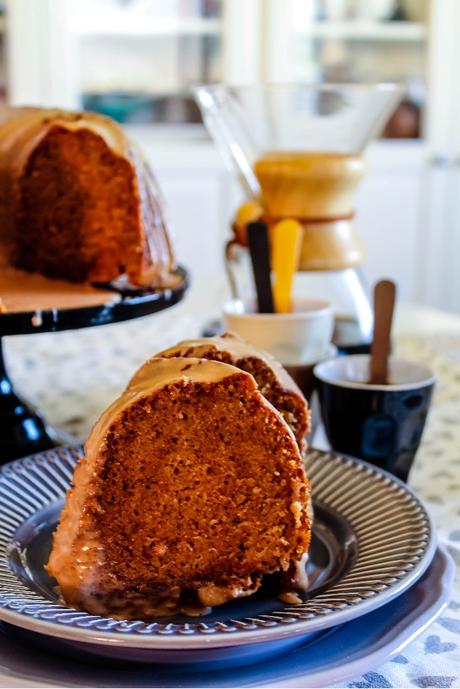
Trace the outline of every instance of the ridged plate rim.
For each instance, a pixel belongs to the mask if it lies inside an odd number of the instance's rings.
[[[136,648],[166,649],[164,650],[222,647],[279,640],[310,633],[343,623],[376,609],[402,593],[422,575],[432,560],[436,547],[435,533],[430,516],[414,491],[390,474],[361,460],[343,456],[333,452],[308,450],[305,457],[307,472],[312,481],[314,498],[337,512],[350,523],[358,541],[358,555],[353,565],[336,584],[299,606],[286,606],[283,610],[257,616],[231,620],[229,624],[217,621],[207,625],[205,618],[178,624],[171,623],[115,620],[78,611],[45,599],[19,579],[8,564],[8,549],[22,523],[47,506],[62,499],[70,482],[74,465],[81,455],[81,448],[54,449],[11,462],[0,468],[0,620],[31,631],[72,641]],[[369,522],[365,518],[369,513],[369,502],[380,510],[390,495],[393,499],[392,507],[397,506],[411,516],[409,527],[405,520],[402,532],[410,533],[414,543],[399,555],[397,566],[388,565],[388,554],[394,550],[376,537],[374,529],[382,528],[381,511]],[[382,573],[374,585],[369,584],[369,577],[378,569]],[[372,492],[361,497],[363,487],[371,488]],[[398,529],[391,531],[392,541],[398,534]]]

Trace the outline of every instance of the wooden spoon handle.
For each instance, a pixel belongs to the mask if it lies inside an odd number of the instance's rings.
[[[382,280],[375,285],[374,292],[374,329],[373,340],[371,350],[370,375],[370,384],[388,384],[388,359],[390,351],[390,340],[392,323],[396,294],[396,286],[394,282],[389,280]]]

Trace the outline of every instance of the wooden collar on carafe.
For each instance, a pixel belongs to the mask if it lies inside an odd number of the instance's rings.
[[[327,224],[345,221],[352,221],[355,217],[355,210],[345,214],[333,215],[318,217],[302,217],[290,215],[282,216],[276,216],[265,214],[261,217],[262,221],[268,224],[268,226],[272,226],[279,222],[288,218],[296,220],[303,224]]]

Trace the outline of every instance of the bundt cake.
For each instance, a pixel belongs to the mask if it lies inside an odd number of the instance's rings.
[[[114,121],[102,115],[33,108],[7,108],[0,112],[0,243],[9,263],[17,268],[75,282],[109,282],[124,274],[135,285],[161,286],[170,283],[173,257],[163,217],[161,199],[157,185],[150,169],[135,146]]]
[[[310,539],[309,486],[297,443],[285,420],[261,394],[252,375],[228,364],[199,358],[152,358],[133,379],[124,393],[110,406],[95,425],[85,446],[85,455],[77,467],[54,540],[47,571],[56,578],[65,601],[72,606],[93,613],[133,619],[168,615],[181,611],[198,614],[234,598],[250,595],[259,587],[264,574],[283,572],[291,586],[303,586],[300,576]]]
[[[307,402],[298,386],[278,361],[272,356],[255,348],[233,333],[225,333],[223,336],[190,340],[186,340],[171,348],[163,351],[156,355],[162,357],[195,357],[221,361],[228,363],[252,374],[256,380],[259,390],[266,398],[283,416],[292,430],[302,450],[305,445],[305,437],[310,428],[310,415]]]

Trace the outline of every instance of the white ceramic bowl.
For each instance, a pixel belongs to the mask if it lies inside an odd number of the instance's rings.
[[[354,4],[356,17],[363,20],[378,21],[388,20],[396,10],[397,6],[396,0],[355,0]]]
[[[223,305],[223,315],[227,329],[235,332],[253,345],[270,353],[282,363],[288,365],[299,365],[323,359],[331,343],[334,321],[334,312],[329,302],[321,300],[295,299],[293,312],[278,314],[254,313],[254,303],[233,299]]]

